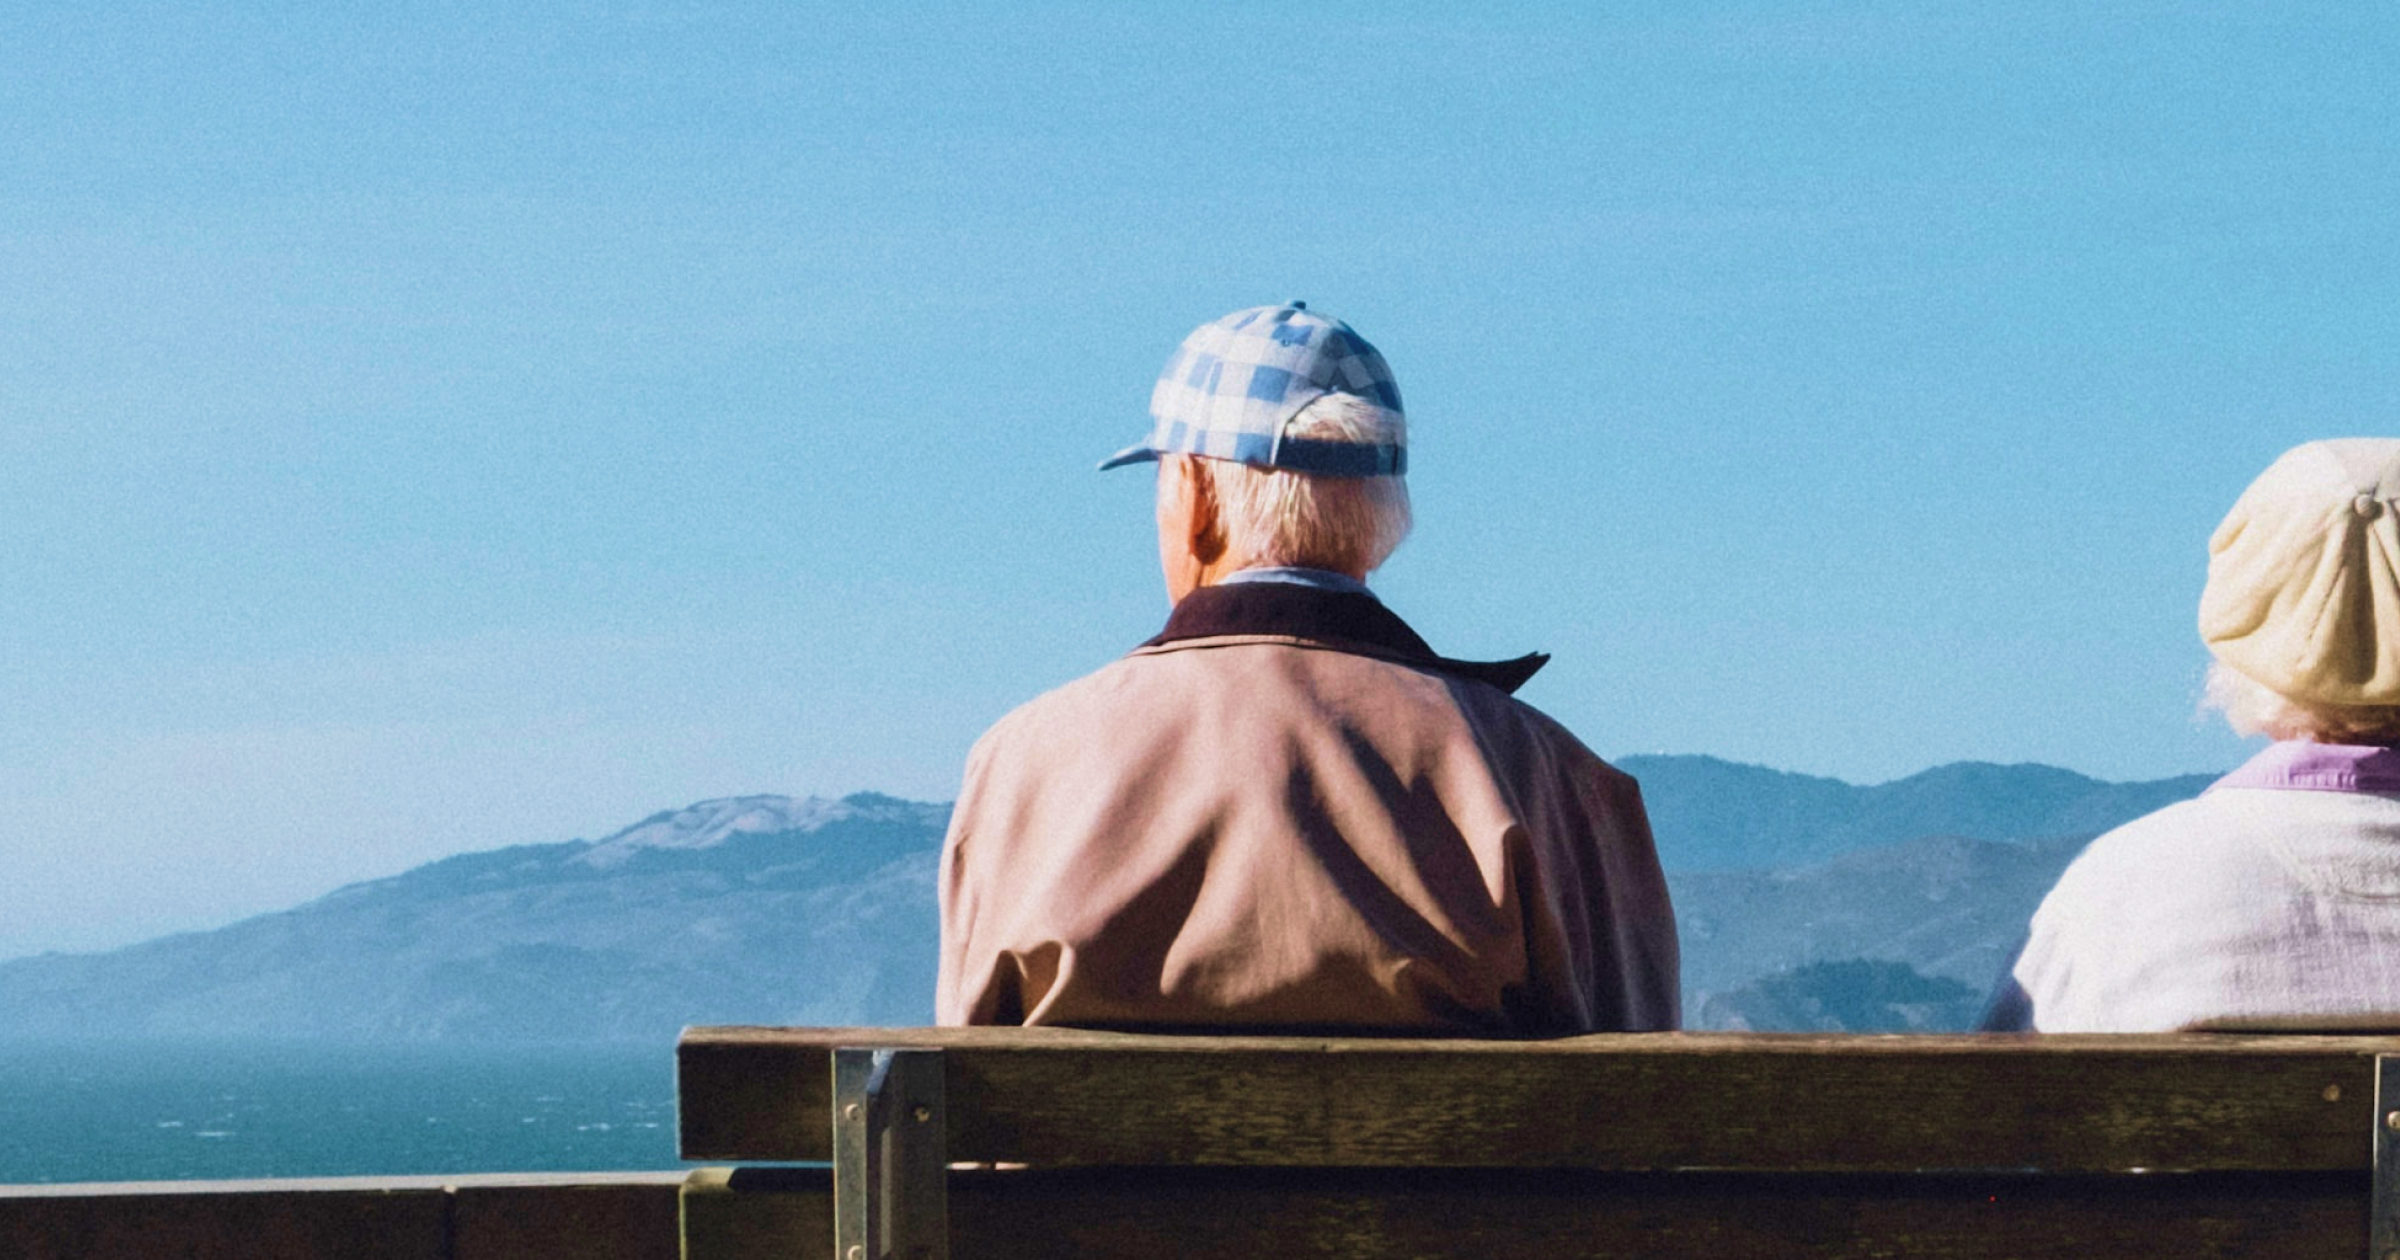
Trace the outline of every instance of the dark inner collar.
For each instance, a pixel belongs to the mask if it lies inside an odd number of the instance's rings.
[[[1357,649],[1400,659],[1418,667],[1486,683],[1512,693],[1550,660],[1543,652],[1499,662],[1462,661],[1440,656],[1402,620],[1371,595],[1324,590],[1290,583],[1256,582],[1199,587],[1177,604],[1162,632],[1140,646],[1153,647],[1192,639],[1246,635],[1276,635],[1308,640],[1336,650]]]

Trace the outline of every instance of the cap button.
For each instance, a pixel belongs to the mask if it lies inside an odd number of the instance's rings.
[[[1286,306],[1295,310],[1306,310],[1306,301],[1294,299],[1286,303]]]
[[[2367,494],[2360,494],[2354,500],[2352,505],[2354,513],[2362,519],[2373,520],[2380,514],[2381,504],[2374,496]]]

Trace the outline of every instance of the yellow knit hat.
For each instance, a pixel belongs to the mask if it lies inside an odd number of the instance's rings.
[[[2290,699],[2337,705],[2400,705],[2400,509],[2400,439],[2357,438],[2312,442],[2285,453],[2249,487],[2211,537],[2209,574],[2198,612],[2201,637],[2218,660]]]

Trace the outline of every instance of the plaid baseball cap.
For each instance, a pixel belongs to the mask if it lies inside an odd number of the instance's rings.
[[[1304,301],[1240,310],[1196,329],[1183,342],[1158,379],[1149,405],[1155,424],[1148,438],[1101,463],[1103,469],[1184,453],[1318,475],[1355,477],[1403,474],[1406,462],[1403,426],[1393,425],[1391,440],[1373,443],[1286,437],[1286,430],[1298,412],[1327,393],[1358,396],[1400,419],[1404,414],[1393,374],[1379,352],[1342,322],[1306,310]]]

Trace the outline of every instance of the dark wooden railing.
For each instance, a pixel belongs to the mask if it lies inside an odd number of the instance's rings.
[[[645,1174],[505,1175],[442,1178],[401,1177],[0,1187],[0,1257],[13,1260],[667,1260],[678,1255],[678,1195],[686,1173],[671,1171]]]

